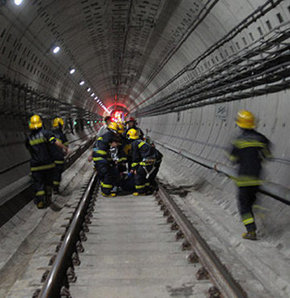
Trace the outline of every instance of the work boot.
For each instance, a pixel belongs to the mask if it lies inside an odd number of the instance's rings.
[[[140,196],[141,195],[142,196],[143,195],[144,197],[145,193],[134,192],[133,195],[134,196]]]
[[[117,194],[115,193],[106,194],[102,192],[103,193],[101,193],[103,197],[116,197]]]
[[[46,208],[45,207],[45,205],[43,201],[39,201],[37,204],[37,208],[40,209]]]
[[[256,231],[250,231],[243,233],[242,236],[244,239],[253,240],[257,240],[257,238]]]

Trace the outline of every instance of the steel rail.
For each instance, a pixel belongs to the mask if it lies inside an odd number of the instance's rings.
[[[94,171],[87,188],[74,214],[73,218],[69,227],[62,242],[62,244],[54,262],[40,293],[38,297],[40,298],[44,298],[61,297],[60,292],[63,285],[67,269],[70,263],[71,257],[75,249],[76,242],[79,240],[79,236],[85,216],[87,208],[90,202],[90,200],[97,182],[97,173],[98,172]]]
[[[162,200],[187,240],[195,251],[199,258],[199,262],[205,267],[214,283],[218,288],[221,291],[222,297],[226,297],[233,298],[235,297],[240,298],[247,297],[246,293],[239,284],[232,276],[227,269],[221,262],[214,252],[213,252],[205,241],[194,227],[171,197],[168,194],[164,188],[159,184],[158,196]]]

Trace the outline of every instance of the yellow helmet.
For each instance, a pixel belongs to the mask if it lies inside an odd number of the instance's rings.
[[[30,119],[29,123],[29,127],[31,130],[38,129],[42,127],[42,121],[39,115],[33,115]]]
[[[136,129],[132,128],[133,129],[129,129],[127,133],[127,135],[128,139],[132,139],[134,140],[139,139],[139,133]]]
[[[118,132],[118,124],[116,122],[112,122],[108,125],[108,129],[109,129],[116,133]]]
[[[59,127],[59,125],[63,126],[64,124],[64,122],[62,118],[56,117],[58,118],[53,119],[52,126],[55,127]]]
[[[255,119],[254,115],[250,112],[246,110],[240,110],[237,115],[236,124],[240,127],[246,129],[251,129],[255,128]]]
[[[119,134],[123,134],[124,132],[125,131],[124,126],[122,123],[118,123],[118,132]]]

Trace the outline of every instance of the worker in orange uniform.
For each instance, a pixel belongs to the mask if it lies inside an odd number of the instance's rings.
[[[256,199],[256,194],[259,189],[259,187],[262,183],[260,176],[262,168],[262,161],[266,158],[271,157],[269,140],[263,135],[254,130],[255,126],[255,120],[254,116],[251,112],[244,110],[240,110],[237,115],[236,124],[241,128],[242,132],[232,143],[232,147],[230,153],[230,160],[239,165],[238,172],[238,176],[234,178],[235,181],[238,187],[238,204],[240,214],[244,225],[245,225],[247,232],[242,234],[243,239],[255,240],[257,239],[256,230],[256,226],[252,206]]]
[[[53,186],[53,190],[54,194],[58,194],[61,180],[61,176],[64,169],[65,157],[68,151],[68,141],[66,136],[63,131],[64,122],[62,118],[56,117],[58,118],[53,119],[52,125],[53,129],[52,131],[58,142],[62,143],[66,148],[65,152],[62,148],[55,146],[52,149],[52,153],[54,157],[55,168],[54,169]]]
[[[34,202],[37,206],[37,208],[41,209],[47,207],[50,201],[52,193],[51,193],[53,174],[53,170],[55,166],[53,157],[51,153],[51,149],[53,146],[57,146],[66,151],[66,147],[57,140],[51,131],[43,129],[42,125],[43,127],[42,121],[39,115],[33,115],[30,119],[29,126],[31,133],[26,141],[26,146],[29,151],[31,155],[31,159],[30,163],[31,167],[31,171],[33,182],[33,186],[35,194]]]

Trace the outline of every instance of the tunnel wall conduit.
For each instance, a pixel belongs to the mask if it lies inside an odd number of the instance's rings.
[[[145,116],[162,114],[170,112],[179,111],[194,107],[220,102],[245,98],[270,93],[289,88],[290,84],[290,60],[289,56],[290,44],[290,32],[289,23],[278,29],[273,30],[266,42],[264,38],[256,42],[255,46],[240,53],[240,55],[236,55],[221,64],[204,75],[192,81],[186,86],[175,92],[161,99],[153,105],[148,106],[138,112],[138,116]]]
[[[208,48],[205,52],[188,64],[181,70],[164,84],[149,96],[139,103],[138,102],[137,108],[132,109],[132,113],[137,111],[138,115],[144,115],[144,111],[148,112],[148,106],[142,108],[143,104],[148,101],[154,99],[159,94],[158,98],[158,102],[162,101],[161,100],[161,96],[164,100],[164,95],[160,94],[161,92],[165,93],[167,87],[173,87],[173,82],[177,83],[180,81],[183,86],[182,77],[187,73],[196,71],[198,65],[209,57],[212,53],[216,52],[222,48],[226,43],[230,43],[236,36],[247,29],[251,25],[268,13],[280,4],[284,0],[279,0],[275,1],[269,0],[259,7],[253,12],[249,15],[217,42]],[[239,53],[236,53],[232,56],[239,56]],[[244,48],[246,49],[252,47],[249,45]],[[176,93],[180,92],[178,86]],[[175,94],[171,92],[170,92],[170,96]],[[195,76],[200,78],[200,74]],[[265,40],[263,35],[261,39]],[[223,59],[221,60],[227,61],[227,59]],[[210,69],[209,72],[210,72],[214,69]],[[188,86],[183,87],[187,88]],[[151,105],[152,107],[152,100]]]
[[[231,178],[236,176],[236,172],[235,169],[229,167],[223,164],[197,156],[183,150],[179,150],[167,144],[163,144],[157,141],[156,140],[156,144],[157,144],[188,159],[193,161],[203,166],[216,171],[225,175]],[[285,204],[290,205],[290,189],[283,186],[269,181],[265,181],[265,183],[261,186],[259,191],[267,195],[284,203]]]

